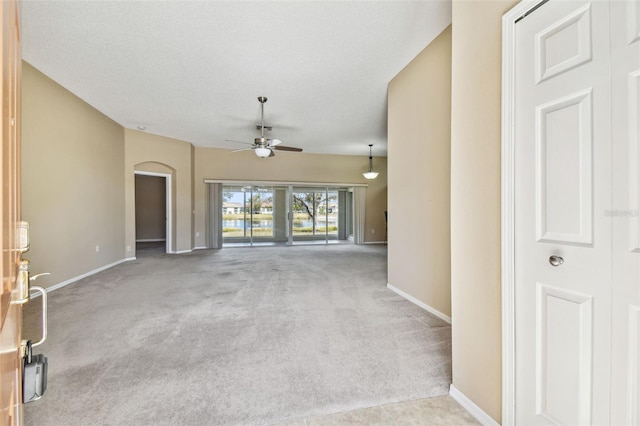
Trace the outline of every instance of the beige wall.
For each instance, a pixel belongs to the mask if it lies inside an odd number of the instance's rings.
[[[203,179],[258,181],[283,181],[306,182],[368,184],[367,193],[365,227],[365,242],[380,242],[384,240],[385,223],[384,212],[387,208],[387,186],[386,157],[373,157],[374,170],[381,174],[374,180],[365,180],[361,173],[368,169],[368,146],[363,146],[363,156],[328,155],[280,152],[274,157],[266,159],[259,158],[251,151],[232,153],[227,149],[204,148],[195,148],[195,171],[194,180],[195,198],[195,242],[196,247],[205,247],[206,199],[206,186]]]
[[[517,1],[454,0],[452,10],[453,24],[452,89],[452,126],[451,223],[452,303],[453,385],[497,421],[501,421],[501,331],[500,218],[501,212],[500,191],[501,149],[500,114],[501,100],[501,16]]]
[[[449,26],[389,83],[388,98],[389,234],[388,274],[389,284],[399,289],[447,316],[451,316],[450,261],[450,172],[451,30]]]
[[[166,236],[166,179],[162,177],[135,174],[135,217],[136,241],[153,240],[164,240]]]
[[[22,139],[22,196],[23,218],[31,224],[31,251],[25,255],[32,261],[32,273],[51,272],[52,276],[42,278],[37,284],[47,286],[65,281],[120,260],[124,259],[124,184],[123,173],[124,137],[123,128],[69,92],[25,62],[23,66]]]
[[[192,240],[191,236],[192,224],[192,145],[186,142],[125,128],[124,182],[125,188],[125,245],[129,256],[134,255],[136,238],[135,221],[135,186],[134,171],[151,171],[172,174],[172,222],[171,249],[174,253],[192,250]]]

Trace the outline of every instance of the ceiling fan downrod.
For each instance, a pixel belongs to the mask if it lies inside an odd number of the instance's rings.
[[[255,146],[254,151],[258,157],[263,158],[269,157],[274,155],[272,150],[269,146],[269,140],[264,137],[264,104],[267,100],[266,97],[261,96],[257,98],[261,105],[261,123],[260,127],[261,133],[261,137],[255,139]]]
[[[261,96],[257,98],[261,104],[261,126],[260,124],[261,130],[261,140],[264,140],[264,104],[269,99],[266,97]]]

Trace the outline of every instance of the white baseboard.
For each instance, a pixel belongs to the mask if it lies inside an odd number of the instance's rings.
[[[453,322],[450,317],[410,295],[401,290],[398,289],[388,283],[386,288],[388,288],[404,298],[422,308],[441,319],[450,324]]]
[[[497,422],[483,410],[467,397],[453,386],[453,383],[450,387],[450,396],[456,401],[480,422],[483,426],[499,426],[499,423]]]
[[[367,245],[371,245],[369,244],[375,245],[386,244],[386,242],[384,241],[375,241],[371,242],[366,242],[363,244]]]
[[[135,260],[137,259],[134,257],[128,257],[107,265],[101,267],[83,274],[67,280],[46,288],[47,292],[48,293],[63,287],[77,281],[105,270],[125,262]]]
[[[188,250],[177,251],[170,253],[173,254],[179,254],[190,253],[194,250],[190,249]]]
[[[165,239],[136,239],[136,243],[145,242],[164,242],[167,240]]]
[[[199,247],[194,247],[193,251],[194,250],[203,250],[208,248],[205,246],[197,246]]]

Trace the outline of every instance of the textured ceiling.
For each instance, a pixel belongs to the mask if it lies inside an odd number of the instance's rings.
[[[22,2],[23,56],[26,61],[106,115],[127,128],[144,127],[147,132],[184,140],[203,147],[242,148],[224,139],[253,141],[259,134],[254,125],[259,124],[260,108],[257,96],[266,96],[265,123],[274,127],[267,136],[283,140],[283,144],[303,148],[305,152],[356,155],[368,155],[368,143],[374,144],[374,156],[386,155],[386,119],[387,83],[451,22],[450,1],[165,1],[27,1]]]

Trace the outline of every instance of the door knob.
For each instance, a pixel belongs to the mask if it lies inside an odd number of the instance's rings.
[[[556,267],[561,265],[564,263],[564,259],[561,256],[553,255],[549,257],[549,262],[552,266]]]

